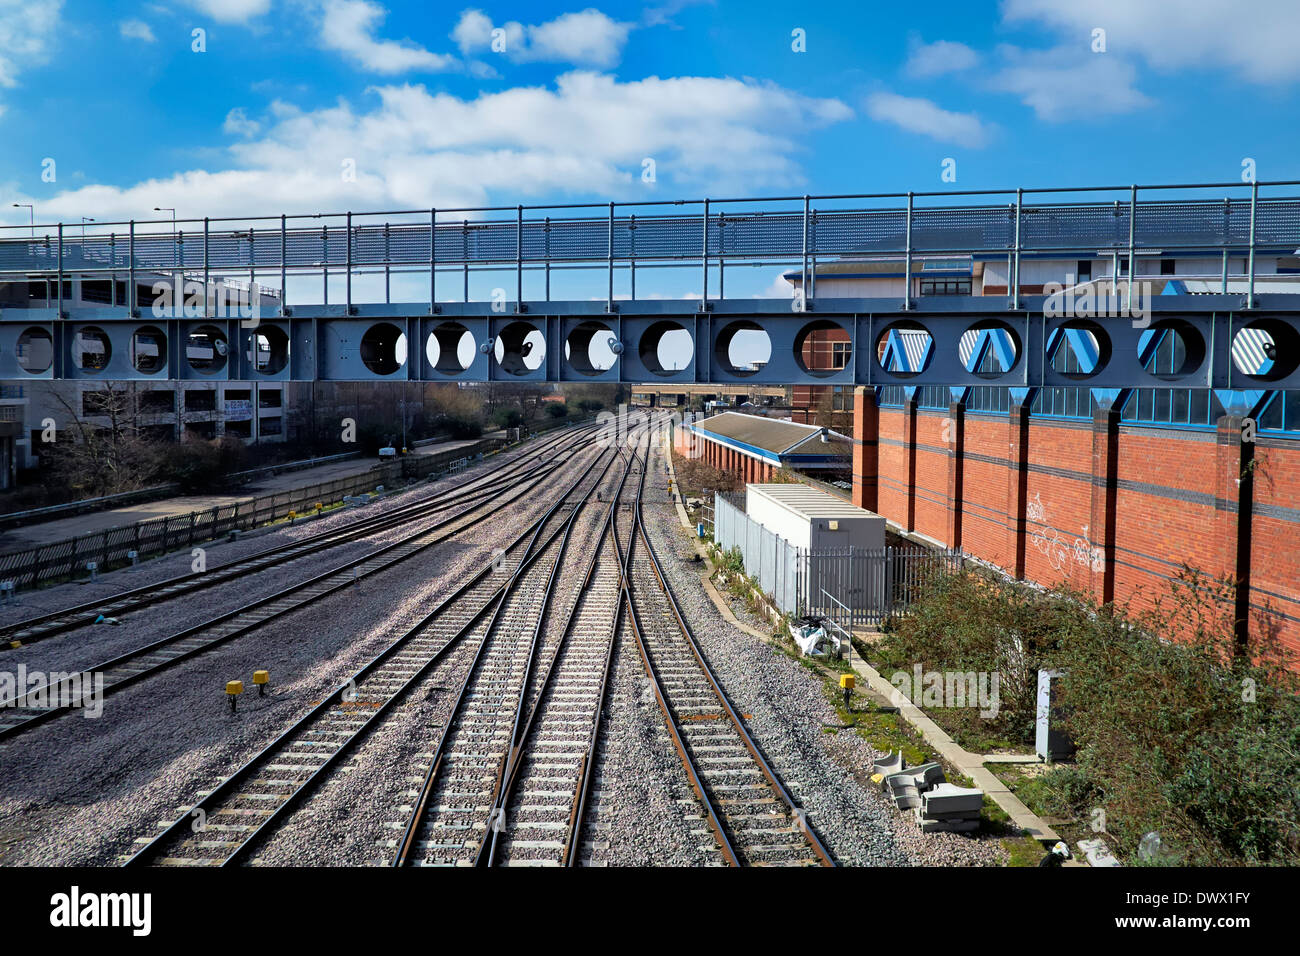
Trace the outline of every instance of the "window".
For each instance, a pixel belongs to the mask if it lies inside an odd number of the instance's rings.
[[[976,386],[971,388],[966,404],[966,410],[974,412],[988,412],[993,413],[1009,411],[1011,402],[1009,388],[997,386]]]
[[[112,402],[112,393],[108,391],[84,391],[82,395],[82,415],[99,415],[106,414]]]
[[[1160,275],[1175,275],[1176,273],[1175,267],[1176,263],[1176,260],[1170,259],[1160,259]]]
[[[832,347],[832,369],[843,369],[847,367],[851,353],[851,343],[835,341],[831,343]]]
[[[1093,408],[1090,388],[1078,386],[1067,387],[1045,387],[1038,390],[1031,406],[1031,415],[1042,417],[1091,418]]]
[[[282,417],[269,417],[261,420],[259,430],[261,435],[265,436],[282,435]]]
[[[972,291],[972,280],[968,277],[963,278],[931,279],[924,278],[920,279],[920,296],[946,295],[970,295]]]
[[[258,398],[258,404],[259,408],[282,408],[282,403],[283,393],[277,389],[259,389]],[[648,405],[650,396],[641,395],[641,400]]]
[[[1091,280],[1092,276],[1092,260],[1078,260],[1076,266],[1076,282],[1086,282]]]
[[[1223,405],[1211,391],[1206,389],[1170,388],[1141,388],[1134,390],[1121,411],[1121,420],[1134,423],[1203,426],[1212,426],[1224,412]]]
[[[210,412],[216,410],[216,391],[207,389],[189,390],[184,393],[184,409],[188,412]]]
[[[147,390],[140,393],[140,410],[145,413],[170,413],[175,411],[175,394],[172,390]]]

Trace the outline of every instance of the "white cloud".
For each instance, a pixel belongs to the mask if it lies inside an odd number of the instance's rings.
[[[150,26],[143,21],[136,19],[131,19],[120,22],[119,27],[121,37],[135,39],[151,43],[156,42],[156,38]]]
[[[942,40],[927,44],[918,40],[913,40],[910,45],[909,57],[904,71],[915,78],[926,78],[970,69],[979,63],[979,54],[967,45],[957,42]]]
[[[0,0],[0,87],[11,88],[17,86],[19,73],[26,67],[42,63],[47,59],[50,45],[59,24],[63,0]]]
[[[143,206],[175,205],[191,216],[218,210],[229,216],[373,208],[416,208],[484,205],[495,198],[522,199],[557,196],[632,197],[649,191],[640,181],[642,158],[655,158],[659,183],[675,195],[732,193],[798,187],[804,182],[796,157],[808,130],[849,118],[851,110],[839,100],[809,98],[770,83],[704,77],[651,78],[625,83],[603,74],[573,71],[558,78],[554,87],[517,88],[466,99],[408,84],[376,88],[377,104],[367,112],[357,112],[345,101],[326,109],[303,111],[282,101],[272,104],[270,122],[259,138],[229,145],[227,168],[215,171],[197,169],[126,187],[91,185],[42,200],[42,216],[72,221],[92,210],[98,219],[129,218]],[[343,182],[341,163],[356,160],[357,182]]]
[[[567,13],[543,24],[527,26],[514,20],[502,25],[505,55],[514,62],[559,62],[598,67],[609,67],[618,63],[633,24],[617,22],[598,10],[590,8],[576,13]],[[466,9],[451,34],[463,53],[467,56],[492,50],[493,21],[480,10]]]
[[[1003,64],[988,80],[989,88],[1018,95],[1043,121],[1056,122],[1127,113],[1151,105],[1152,101],[1133,86],[1137,72],[1132,65],[1117,56],[1063,48],[1049,50],[1027,51],[1004,45],[998,52]]]
[[[223,126],[223,132],[245,138],[255,136],[261,129],[261,125],[247,116],[244,109],[241,107],[230,110],[225,119]]]
[[[1090,51],[1092,31],[1097,28],[1106,30],[1107,54],[1091,54],[1099,59],[1126,53],[1136,54],[1157,69],[1220,67],[1236,72],[1251,82],[1271,84],[1300,80],[1300,58],[1296,54],[1296,37],[1300,35],[1300,5],[1293,0],[1255,0],[1244,4],[1236,0],[1181,0],[1175,6],[1161,0],[1090,0],[1088,4],[1062,3],[1057,0],[1003,0],[1003,18],[1008,21],[1038,21],[1058,29],[1082,51]]]
[[[909,97],[887,92],[871,94],[866,101],[867,114],[873,119],[897,126],[907,131],[927,136],[940,141],[971,147],[980,147],[986,144],[991,134],[991,128],[972,113],[961,113],[944,110],[928,99]]]
[[[434,72],[458,67],[458,62],[454,56],[434,53],[408,40],[398,41],[376,39],[375,33],[387,14],[385,8],[368,0],[325,0],[321,13],[320,41],[323,47],[343,53],[363,69],[386,75],[393,75],[413,71]]]
[[[271,6],[271,0],[184,0],[189,6],[219,22],[226,23],[245,23],[268,12]]]

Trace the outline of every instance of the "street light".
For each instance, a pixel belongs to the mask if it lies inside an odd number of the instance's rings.
[[[82,216],[81,218],[82,226],[82,237],[84,241],[85,235],[85,227],[86,223],[92,223],[96,221],[94,218]]]
[[[18,208],[27,207],[29,211],[29,219],[31,230],[31,235],[34,239],[34,204],[12,203],[13,207]]]
[[[152,211],[166,211],[171,213],[173,228],[173,233],[174,253],[179,260],[179,243],[176,234],[176,209],[171,207],[154,207]]]

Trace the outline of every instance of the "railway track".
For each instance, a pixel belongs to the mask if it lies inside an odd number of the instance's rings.
[[[759,865],[835,865],[833,857],[752,738],[703,655],[667,581],[644,524],[642,512],[643,483],[638,488],[628,535],[618,537],[623,595],[628,611],[627,622],[677,753],[725,864],[736,866]]]
[[[439,739],[420,787],[415,793],[393,861],[393,866],[422,865],[445,866],[485,864],[490,857],[493,838],[505,828],[508,785],[523,755],[530,721],[552,668],[539,681],[537,663],[543,656],[545,625],[577,518],[591,500],[591,494],[575,503],[553,563],[517,571],[506,599],[498,606],[458,694],[447,727]],[[595,543],[586,546],[598,556],[608,522],[636,456],[626,455],[627,462],[601,524],[594,532]],[[572,593],[575,608],[581,601],[594,564],[591,560]],[[567,634],[575,613],[572,608],[560,633]]]
[[[588,804],[595,776],[596,757],[622,609],[619,559],[612,532],[617,515],[631,504],[623,499],[628,480],[638,485],[645,461],[635,455],[625,472],[584,571],[580,587],[535,684],[528,696],[527,717],[516,736],[491,816],[502,823],[489,829],[473,860],[479,866],[575,866],[590,860],[590,844],[583,842]]]
[[[363,557],[352,559],[270,596],[255,601],[85,670],[103,677],[102,693],[105,697],[225,643],[379,573],[473,527],[526,495],[552,476],[549,469],[504,495],[486,502],[476,503],[449,517],[384,546]],[[0,709],[0,743],[82,706],[80,683],[70,678],[34,689]],[[585,453],[586,446],[575,450],[574,457]]]
[[[519,579],[550,554],[558,564],[557,540],[565,541],[579,510],[571,501],[588,499],[615,459],[614,453],[602,453],[561,494],[549,511],[515,538],[502,558],[483,567],[425,617],[175,821],[128,859],[127,865],[230,865],[246,860],[295,807],[342,765],[342,761],[393,712],[394,708],[420,689],[433,694],[456,673],[470,672],[504,602],[511,596]],[[495,573],[504,564],[515,569],[506,583]]]
[[[577,432],[545,439],[543,444],[486,475],[481,475],[428,499],[282,545],[271,547],[221,567],[185,574],[143,586],[105,598],[59,609],[0,627],[0,650],[15,649],[93,623],[99,615],[116,616],[193,594],[198,591],[418,521],[455,506],[488,498],[513,482],[525,481],[547,470],[551,458],[584,441],[593,427],[584,426]]]

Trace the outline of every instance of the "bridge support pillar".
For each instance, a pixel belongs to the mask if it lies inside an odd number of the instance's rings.
[[[878,461],[879,411],[875,387],[859,386],[854,389],[852,480],[852,501],[855,506],[874,512],[878,509],[878,484],[879,466]]]
[[[941,434],[947,443],[948,471],[947,491],[949,502],[947,521],[947,534],[948,546],[956,551],[962,548],[964,501],[964,464],[965,436],[964,403],[952,402],[949,406],[949,417],[943,422],[944,428]]]
[[[1255,443],[1243,440],[1243,417],[1236,415],[1226,415],[1217,420],[1215,492],[1215,544],[1218,566],[1215,570],[1219,576],[1227,578],[1234,583],[1232,617],[1236,652],[1241,655],[1248,653],[1251,582],[1251,567],[1255,458]]]
[[[1006,569],[1013,573],[1016,579],[1024,579],[1026,570],[1027,503],[1028,499],[1030,404],[1017,404],[1009,409],[1008,440],[1008,546],[1005,553],[1012,556],[1012,565]]]
[[[1103,603],[1112,603],[1115,597],[1115,557],[1120,410],[1111,404],[1096,410],[1093,417],[1092,442],[1092,468],[1093,476],[1088,537],[1092,551],[1091,557],[1092,589],[1096,599]]]

